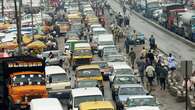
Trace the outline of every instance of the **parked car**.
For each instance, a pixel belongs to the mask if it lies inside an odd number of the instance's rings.
[[[112,102],[110,101],[93,101],[91,102],[85,102],[80,104],[79,106],[79,110],[115,110],[115,108]]]
[[[131,84],[129,85],[121,85],[118,90],[116,94],[115,93],[115,98],[114,98],[116,102],[117,108],[117,110],[122,110],[124,109],[124,105],[123,105],[126,101],[128,97],[132,96],[143,95],[147,95],[148,93],[148,91],[144,89],[144,87],[142,85],[138,84]]]
[[[111,86],[109,87],[111,87],[113,99],[115,98],[115,94],[117,94],[118,88],[122,85],[124,85],[137,84],[138,82],[134,75],[128,74],[118,74],[120,75],[115,75],[114,78],[110,83]]]
[[[139,96],[132,96],[128,97],[128,98],[125,104],[124,110],[160,110],[159,104],[160,105],[156,99],[152,96],[148,95],[141,95]]]
[[[45,70],[46,74],[46,79],[47,81],[46,86],[49,91],[62,91],[71,89],[71,85],[70,80],[68,76],[68,74],[62,67],[58,66],[46,66]]]
[[[71,96],[69,100],[68,108],[74,110],[78,110],[80,104],[84,102],[93,101],[104,101],[104,97],[103,97],[102,93],[99,88],[95,87],[90,87],[86,88],[80,88],[72,89],[71,94]]]
[[[30,110],[43,110],[44,107],[44,110],[63,110],[62,104],[60,102],[57,98],[40,98],[36,99],[32,99],[30,103]]]

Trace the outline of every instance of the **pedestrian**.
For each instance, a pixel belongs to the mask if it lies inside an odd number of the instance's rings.
[[[151,88],[153,85],[153,81],[155,77],[155,69],[154,68],[151,64],[147,66],[145,71],[147,79],[148,79],[150,89],[149,87],[150,91],[151,89]]]
[[[131,62],[132,67],[134,70],[134,63],[136,58],[136,54],[134,50],[133,49],[132,47],[130,53],[129,51],[129,55]]]
[[[126,50],[126,54],[129,54],[129,41],[127,36],[124,43],[124,46]]]
[[[151,38],[150,36],[149,41],[150,49],[153,49],[154,50],[156,46],[155,41],[155,39],[153,35],[151,35]]]
[[[160,82],[161,90],[165,90],[166,88],[166,80],[168,75],[168,71],[164,65],[164,67],[160,65],[159,68],[159,78]]]
[[[136,46],[137,33],[136,30],[133,30],[133,33],[131,35],[134,46]]]
[[[143,47],[141,51],[141,55],[144,59],[146,56],[147,51],[145,47]]]
[[[144,84],[144,77],[145,63],[144,58],[141,56],[136,62],[138,68],[139,74],[139,75],[141,79],[142,84]]]
[[[174,59],[171,59],[168,63],[169,70],[171,71],[171,75],[173,76],[173,74],[176,69],[176,64]]]
[[[154,62],[154,55],[150,49],[146,55],[146,59],[150,59],[149,60],[151,63],[152,65]]]
[[[125,16],[126,10],[126,8],[124,4],[123,8],[123,12]]]
[[[167,59],[169,63],[170,61],[171,63],[172,59],[176,59],[174,57],[170,52],[169,55]]]
[[[160,84],[160,80],[159,75],[160,77],[160,72],[161,68],[160,70],[161,64],[159,60],[155,66],[156,79],[158,86]]]

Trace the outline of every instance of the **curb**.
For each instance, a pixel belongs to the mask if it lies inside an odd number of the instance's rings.
[[[158,24],[157,24],[151,20],[147,18],[146,18],[140,14],[134,11],[134,10],[130,12],[134,13],[133,14],[142,19],[148,23],[161,30],[175,38],[181,41],[187,45],[191,47],[194,47],[195,49],[195,43],[192,42],[184,38],[183,37],[176,34],[166,29]]]

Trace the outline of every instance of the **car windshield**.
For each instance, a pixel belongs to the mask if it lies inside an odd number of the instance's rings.
[[[93,80],[91,81],[80,81],[78,82],[78,86],[79,88],[86,87],[96,87],[98,83],[97,81]]]
[[[106,61],[111,62],[125,62],[125,60],[123,56],[108,56],[110,57],[105,57],[107,58]]]
[[[32,74],[34,73],[30,74],[18,75],[15,75],[12,79],[13,86],[18,86],[33,85],[41,85],[45,84],[45,79],[44,75],[40,74]]]
[[[157,106],[157,104],[154,98],[132,98],[134,99],[129,99],[127,102],[128,107],[132,107],[141,106]]]
[[[109,67],[107,66],[109,65],[105,62],[96,62],[98,63],[94,62],[94,63],[92,61],[92,64],[95,64],[99,65],[99,66],[101,69]]]
[[[57,83],[61,82],[68,81],[68,76],[67,75],[63,73],[58,73],[60,74],[53,74],[49,76],[49,78],[52,84],[53,83]]]
[[[93,35],[98,36],[96,35],[104,34],[107,32],[105,31],[97,31],[93,32]]]
[[[116,76],[113,82],[115,83],[113,84],[136,84],[137,82],[134,76]]]
[[[118,74],[133,74],[133,71],[130,69],[117,69],[114,71]]]
[[[80,70],[78,73],[78,77],[92,77],[101,76],[100,70],[98,69],[89,69],[85,70]]]
[[[145,90],[144,91],[143,87],[123,87],[119,89],[119,95],[146,95]]]
[[[88,56],[92,56],[91,50],[89,49],[78,49],[80,50],[75,50],[74,52],[74,56],[85,56],[83,55],[87,56],[90,55]]]
[[[105,52],[110,51],[117,51],[116,47],[104,47],[103,51]]]
[[[113,42],[111,41],[103,41],[99,42],[99,45],[113,45]]]
[[[103,96],[101,95],[92,95],[90,96],[83,96],[75,97],[74,100],[74,107],[77,108],[78,108],[79,104],[83,102],[96,101],[103,101]]]

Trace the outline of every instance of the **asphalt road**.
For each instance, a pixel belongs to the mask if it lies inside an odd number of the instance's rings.
[[[172,53],[176,57],[177,61],[182,61],[180,60],[186,59],[193,60],[193,61],[195,65],[195,49],[185,44],[179,40],[160,30],[156,28],[150,24],[133,14],[131,14],[130,21],[131,28],[135,29],[136,31],[144,33],[146,38],[149,39],[150,35],[152,34],[155,36],[158,47],[166,53]],[[167,91],[161,91],[159,87],[156,87],[152,94],[157,97],[157,98],[161,104],[161,110],[185,110],[185,103],[180,103],[176,102],[175,97],[171,96]],[[114,11],[118,13],[118,12],[123,13],[122,8],[115,0],[107,0],[108,2],[111,6]],[[126,14],[130,14],[130,12],[128,10]]]
[[[162,50],[167,53],[172,53],[176,58],[179,63],[182,60],[192,60],[194,65],[193,66],[194,71],[195,69],[195,48],[191,47],[188,45],[177,39],[173,37],[167,33],[156,28],[152,25],[136,16],[134,14],[130,14],[132,15],[131,18],[130,23],[131,21],[131,26],[138,31],[144,33],[147,39],[149,39],[150,35],[153,34],[155,36],[158,47]],[[122,7],[120,8],[119,9],[120,5],[114,0],[108,0],[112,7],[116,12],[119,12],[119,10],[122,14]],[[129,15],[129,12],[128,13]]]

